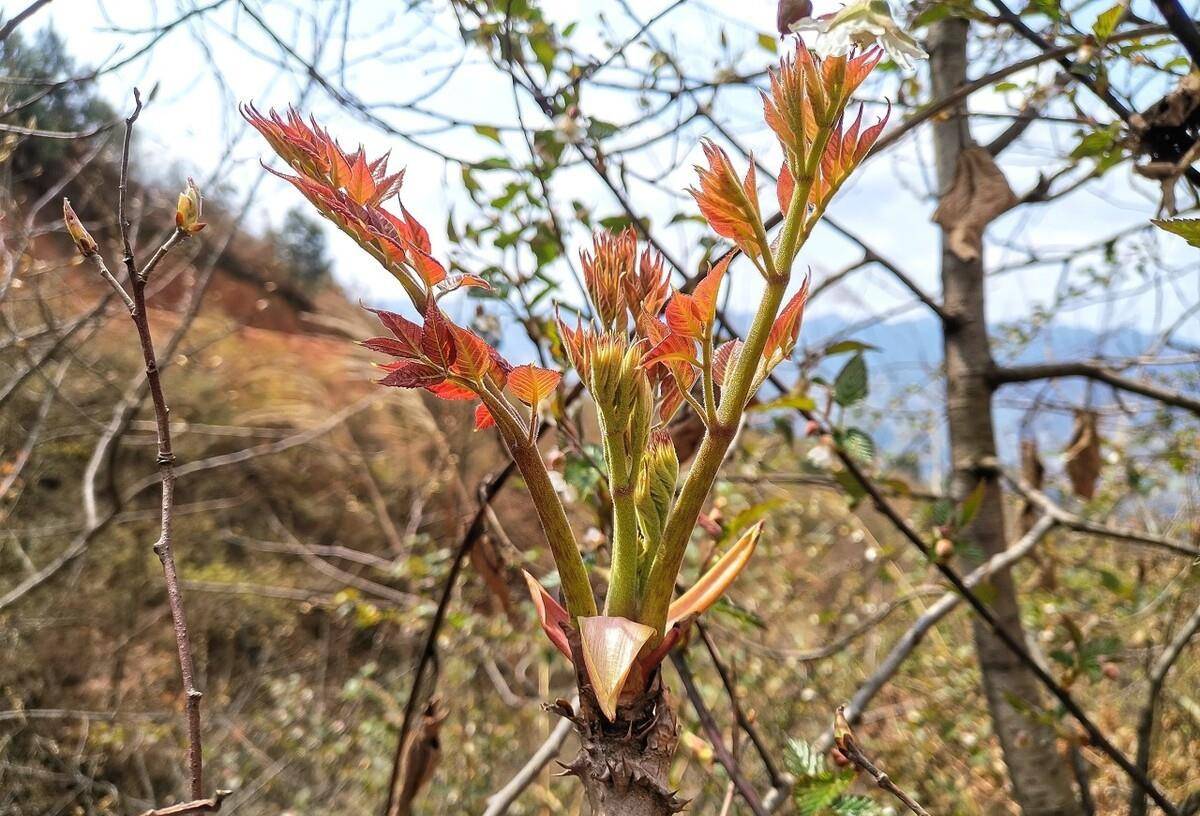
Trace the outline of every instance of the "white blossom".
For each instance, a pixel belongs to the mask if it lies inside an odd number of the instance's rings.
[[[913,69],[913,60],[927,59],[928,55],[916,40],[899,27],[886,0],[859,0],[832,14],[799,20],[791,26],[794,32],[813,31],[819,32],[813,49],[822,56],[838,56],[848,54],[853,47],[865,48],[878,43],[901,69],[907,72]]]

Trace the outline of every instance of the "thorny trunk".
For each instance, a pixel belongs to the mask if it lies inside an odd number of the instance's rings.
[[[994,456],[996,448],[991,409],[991,389],[986,379],[992,361],[985,317],[985,279],[982,261],[963,261],[951,251],[942,235],[942,281],[945,306],[953,321],[944,326],[949,433],[954,472],[954,494],[961,498],[971,493],[980,478],[987,478],[983,500],[965,534],[985,558],[1005,550],[1007,541],[999,486],[993,477],[980,477],[975,466],[982,458]],[[1076,816],[1082,812],[1073,792],[1067,765],[1056,749],[1054,731],[1031,714],[1044,708],[1036,678],[982,622],[976,619],[974,636],[988,705],[1010,775],[1014,798],[1026,816]],[[941,98],[966,81],[968,21],[953,18],[934,25],[930,42],[933,98]],[[952,184],[960,153],[973,145],[965,112],[961,108],[934,125],[937,178],[943,192]],[[1002,626],[1024,643],[1017,594],[1010,574],[1006,572],[992,578],[993,610]],[[1030,711],[1018,710],[1024,703]]]
[[[677,720],[674,709],[658,674],[653,679],[646,690],[618,707],[616,721],[611,723],[606,720],[597,705],[585,673],[576,670],[580,692],[578,712],[561,699],[551,709],[573,722],[580,739],[580,750],[574,760],[565,767],[565,773],[580,778],[593,816],[670,816],[683,810],[684,804],[669,787],[669,771],[678,740]],[[570,638],[577,666],[583,663],[577,635],[573,633]]]

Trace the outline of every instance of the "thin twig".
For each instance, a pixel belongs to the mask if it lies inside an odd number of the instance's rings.
[[[1175,540],[1128,528],[1110,526],[1089,521],[1063,508],[1043,492],[1016,475],[1002,469],[996,464],[995,469],[1010,486],[1024,498],[1036,505],[1062,525],[1075,531],[1161,549],[1190,558],[1200,558],[1200,549]],[[983,462],[982,467],[992,467],[992,462]]]
[[[847,708],[847,719],[852,723],[858,721],[873,698],[900,668],[931,629],[962,602],[962,596],[954,591],[948,591],[926,609],[895,644],[879,666],[855,693]],[[1042,516],[1024,536],[1006,550],[995,555],[964,577],[964,583],[971,588],[1027,557],[1057,523],[1051,516]],[[827,732],[814,745],[819,751],[826,751],[832,744],[832,732]]]
[[[51,2],[51,0],[34,0],[27,7],[14,15],[0,28],[0,42],[5,41],[20,24],[43,7]]]
[[[706,627],[697,620],[696,625],[710,657],[721,679],[730,703],[731,709],[739,726],[749,737],[762,761],[772,785],[777,787],[785,782],[784,775],[776,764],[769,747],[753,722],[746,714],[738,700],[736,686],[732,677]]]
[[[1180,628],[1152,666],[1149,675],[1150,685],[1145,704],[1140,714],[1137,732],[1138,740],[1136,758],[1139,768],[1148,773],[1158,709],[1158,702],[1167,677],[1184,649],[1200,629],[1200,605],[1194,612]],[[1145,793],[1136,788],[1131,794],[1129,816],[1144,816],[1146,809]]]
[[[443,626],[458,578],[466,561],[479,538],[486,531],[488,512],[491,503],[516,471],[516,463],[510,460],[505,467],[481,484],[479,490],[480,503],[458,545],[454,560],[446,577],[433,620],[428,630],[414,672],[408,699],[406,703],[393,757],[393,764],[383,816],[395,816],[397,786],[401,778],[404,749],[422,693],[425,674],[431,664],[437,666],[437,639]],[[579,383],[564,398],[564,407],[570,405],[581,396],[583,389]],[[539,436],[553,426],[545,422],[539,430]]]
[[[963,580],[948,564],[934,559],[935,567],[1016,658],[1020,661],[1083,728],[1092,739],[1092,743],[1116,764],[1170,816],[1177,816],[1178,811],[1147,775],[1127,758],[1108,738],[1062,685],[1058,683],[1017,638],[1003,626],[988,606],[965,584]],[[927,545],[921,536],[886,498],[851,455],[839,446],[834,450],[845,468],[871,499],[875,506],[911,544],[923,554],[928,554]],[[810,412],[809,418],[816,419]]]
[[[531,784],[547,765],[557,757],[572,730],[573,724],[570,720],[565,718],[560,720],[552,732],[526,763],[505,786],[498,790],[487,799],[487,807],[481,816],[502,816],[526,788]],[[573,701],[571,705],[574,709],[577,702]]]
[[[685,688],[686,693],[694,708],[718,761],[725,769],[730,779],[755,816],[769,816],[769,812],[764,805],[757,792],[741,771],[726,745],[720,729],[700,694],[690,669],[683,654],[677,650],[671,653],[671,658]]]
[[[133,306],[131,317],[137,332],[145,366],[146,378],[156,419],[158,443],[157,460],[161,477],[161,522],[159,539],[153,547],[162,565],[175,637],[185,700],[188,763],[191,798],[197,801],[203,800],[203,765],[200,720],[201,692],[195,687],[193,657],[176,566],[173,554],[174,464],[169,413],[162,386],[146,305],[146,278],[138,274],[130,237],[130,224],[126,217],[129,157],[133,128],[142,108],[140,93],[134,88],[135,109],[127,119],[122,153],[118,205],[118,216],[123,249],[123,257],[132,291]],[[161,255],[178,241],[183,233],[176,231],[156,254]],[[204,812],[199,809],[178,812]],[[220,806],[218,800],[210,811]]]
[[[1137,394],[1167,405],[1184,409],[1200,417],[1200,400],[1185,393],[1164,388],[1147,381],[1123,376],[1097,362],[1055,362],[996,368],[989,372],[989,381],[995,386],[1049,379],[1079,377],[1106,384],[1115,389]]]
[[[844,716],[844,707],[838,706],[835,722],[835,740],[837,747],[846,758],[857,767],[869,774],[880,788],[891,794],[917,816],[930,816],[929,812],[892,781],[890,777],[873,763],[863,752],[852,732]]]

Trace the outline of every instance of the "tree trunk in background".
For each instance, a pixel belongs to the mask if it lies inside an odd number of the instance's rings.
[[[1078,816],[1082,812],[1074,793],[1066,761],[1057,751],[1053,730],[1035,720],[1033,713],[1045,710],[1037,680],[980,619],[975,619],[974,631],[984,690],[1011,779],[1014,798],[1026,816]],[[985,379],[992,362],[985,315],[984,271],[982,261],[964,262],[948,248],[945,232],[942,236],[942,281],[945,309],[955,320],[943,327],[950,446],[954,475],[953,492],[960,500],[972,491],[980,479],[972,465],[996,452],[991,406],[992,392]],[[930,38],[932,96],[939,99],[966,81],[968,21],[951,18],[934,26]],[[985,558],[1005,550],[1007,543],[1000,487],[994,478],[988,478],[981,506],[964,534]],[[973,146],[967,118],[958,110],[933,125],[938,187],[944,192],[951,185],[961,151]],[[1015,587],[1007,571],[992,580],[991,607],[999,620],[1020,642],[1024,642]],[[1024,702],[1031,711],[1019,711],[1011,701]]]

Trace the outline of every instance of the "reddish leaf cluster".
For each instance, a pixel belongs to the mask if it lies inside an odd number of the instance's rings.
[[[882,52],[875,48],[858,54],[817,59],[798,39],[795,56],[783,58],[778,70],[770,71],[771,94],[763,93],[764,117],[786,153],[776,188],[780,212],[789,212],[798,177],[805,182],[807,190],[806,212],[810,213],[809,222],[815,221],[851,172],[869,152],[885,125],[888,116],[866,129],[862,128],[862,105],[850,126],[845,126],[845,107],[851,95],[879,62]]]
[[[665,271],[663,257],[648,247],[642,251],[639,262],[636,233],[632,227],[626,227],[619,235],[606,231],[599,231],[594,234],[592,251],[583,250],[580,255],[588,296],[601,326],[605,331],[626,332],[631,322],[636,325],[644,314],[657,315],[670,292],[669,275]]]
[[[425,389],[445,400],[483,400],[476,408],[476,428],[495,425],[492,407],[502,405],[495,397],[507,387],[515,397],[534,407],[556,389],[560,375],[531,365],[514,368],[478,335],[451,322],[437,305],[440,297],[463,286],[488,287],[487,281],[472,275],[448,276],[444,267],[432,256],[429,233],[401,203],[399,216],[383,208],[383,201],[399,193],[404,171],[387,174],[387,155],[369,161],[362,148],[348,154],[314,119],[307,122],[292,108],[283,117],[271,110],[265,117],[250,104],[242,107],[243,116],[265,137],[279,156],[299,175],[276,173],[299,189],[318,210],[358,242],[398,278],[425,319],[422,326],[394,312],[373,309],[392,336],[367,339],[361,345],[397,359],[382,366],[388,373],[378,382],[388,386]]]
[[[387,154],[369,161],[362,147],[349,154],[314,119],[307,122],[292,108],[282,117],[272,109],[265,117],[251,104],[240,108],[243,115],[267,140],[275,151],[298,175],[270,171],[294,185],[325,216],[350,236],[399,279],[412,299],[423,309],[425,300],[465,286],[488,287],[487,282],[476,276],[462,275],[451,278],[444,267],[434,258],[428,231],[401,205],[400,217],[381,207],[384,201],[399,193],[404,173],[387,174]]]
[[[454,324],[444,315],[434,300],[429,299],[423,326],[393,312],[382,310],[373,310],[393,336],[371,338],[362,342],[362,346],[398,359],[381,366],[388,373],[379,381],[382,385],[406,388],[423,388],[445,400],[471,400],[479,398],[490,386],[503,391],[513,369],[500,355],[475,333]],[[476,410],[476,427],[481,429],[495,423],[488,407],[481,403]]]
[[[740,180],[725,151],[710,141],[704,140],[702,144],[708,167],[696,166],[700,189],[690,188],[689,192],[697,202],[703,216],[716,233],[730,240],[750,257],[759,257],[771,249],[760,244],[758,227],[761,217],[758,201],[755,169],[752,161],[744,178]]]

